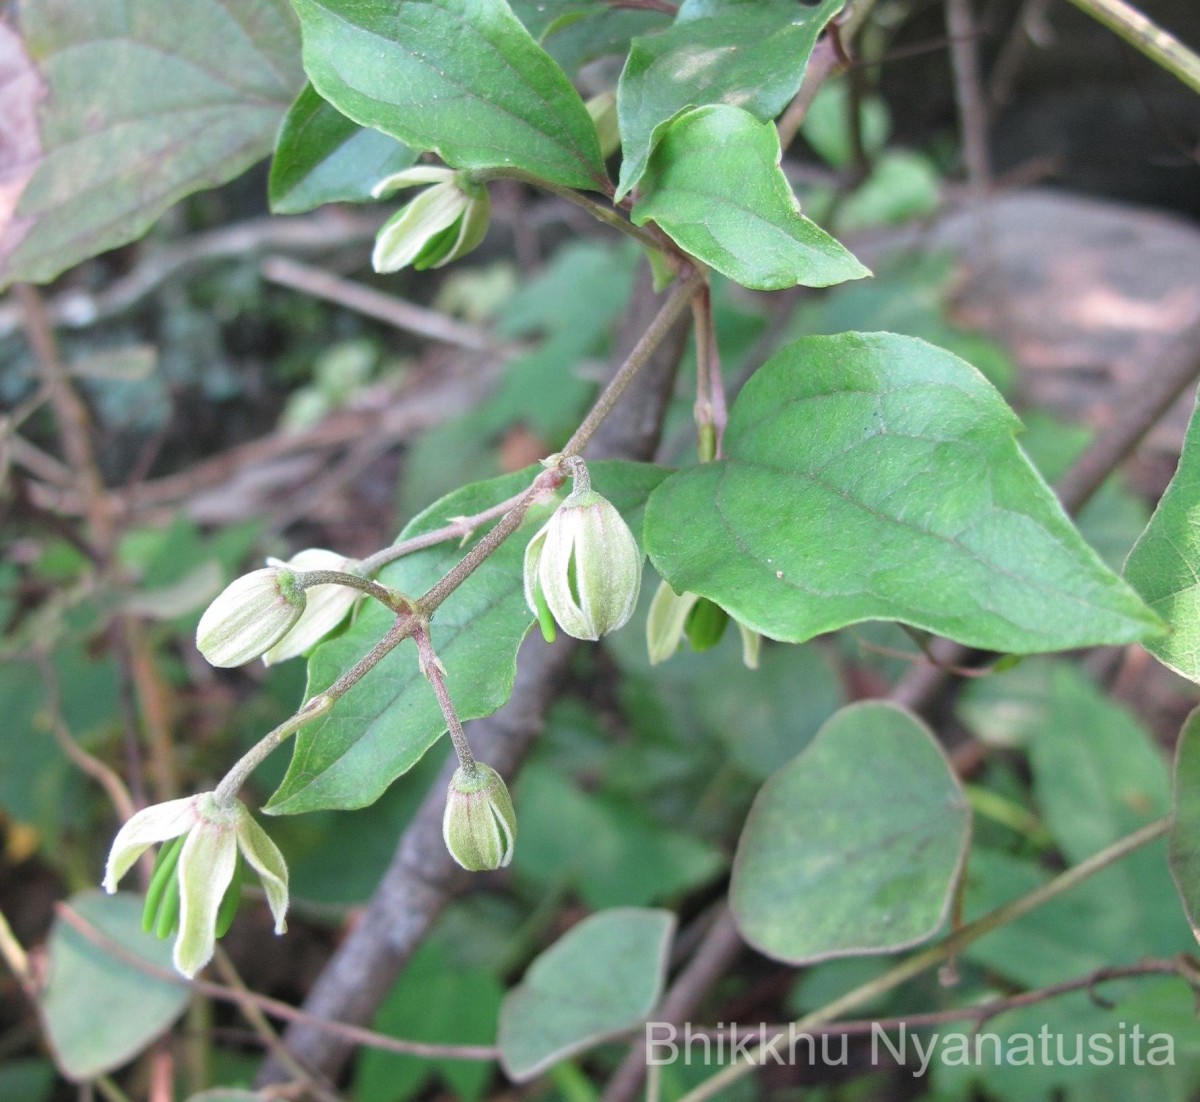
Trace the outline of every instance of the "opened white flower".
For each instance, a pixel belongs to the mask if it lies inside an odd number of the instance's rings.
[[[269,666],[306,653],[339,625],[363,594],[352,587],[334,584],[312,586],[305,590],[305,608],[293,627],[273,646],[262,655],[264,663]],[[285,563],[275,559],[267,559],[270,566],[285,568],[297,573],[309,571],[334,571],[354,574],[360,566],[358,562],[328,550],[314,548],[300,551]]]
[[[275,921],[276,934],[286,932],[285,918],[288,905],[288,870],[281,852],[241,803],[223,804],[210,792],[151,806],[135,814],[118,832],[109,855],[103,885],[107,892],[114,893],[121,878],[149,847],[186,835],[175,870],[180,900],[179,930],[174,949],[175,969],[190,978],[211,959],[214,951],[219,909],[234,876],[238,854],[258,873]]]
[[[686,633],[695,650],[704,650],[718,642],[730,617],[714,603],[691,592],[677,594],[666,581],[662,581],[652,601],[647,618],[647,647],[651,665],[656,665],[670,658],[676,651]],[[757,670],[762,636],[734,619],[741,636],[744,666]],[[697,612],[717,612],[698,621]]]
[[[635,538],[616,508],[600,494],[587,488],[574,490],[527,545],[524,562],[524,591],[529,608],[538,616],[548,640],[553,638],[553,624],[548,622],[547,612],[566,633],[578,639],[594,640],[623,626],[633,613],[640,589],[642,557]]]
[[[262,655],[282,639],[297,623],[306,607],[305,591],[299,589],[294,571],[271,565],[238,578],[216,597],[203,614],[197,628],[196,641],[198,649],[213,666],[228,668],[244,664]]]

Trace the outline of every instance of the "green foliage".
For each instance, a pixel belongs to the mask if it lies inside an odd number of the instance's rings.
[[[661,995],[675,921],[670,912],[620,908],[599,912],[575,926],[529,966],[521,983],[506,995],[501,1009],[498,1041],[505,1070],[517,1083],[527,1081],[554,1063],[636,1025],[652,1012]]]
[[[799,213],[797,202],[780,167],[779,137],[772,123],[761,123],[740,107],[719,105],[690,110],[676,117],[662,135],[645,174],[632,217],[637,226],[653,220],[682,248],[733,280],[758,290],[775,290],[799,284],[820,288],[871,274],[843,246]]]
[[[1130,583],[1171,628],[1170,634],[1147,641],[1146,646],[1165,665],[1193,681],[1200,681],[1200,563],[1200,539],[1194,519],[1197,496],[1200,492],[1200,414],[1194,414],[1187,433],[1178,469],[1145,531],[1131,552],[1125,567],[1125,574]]]
[[[64,1074],[76,1081],[88,1080],[123,1064],[167,1030],[188,1004],[189,994],[185,986],[147,976],[121,962],[58,917],[48,943],[48,969],[45,992],[41,1001],[42,1019],[57,1062]],[[171,945],[141,931],[141,900],[125,893],[111,896],[90,892],[72,897],[67,903],[89,924],[126,951],[160,969],[171,968]]]
[[[310,83],[306,85],[284,118],[275,149],[269,181],[269,198],[274,214],[299,214],[330,202],[368,200],[375,183],[412,165],[417,155],[403,144],[377,130],[362,128],[323,100]]]
[[[1200,928],[1200,713],[1193,711],[1185,723],[1179,737],[1174,770],[1174,805],[1175,817],[1170,838],[1169,862],[1171,871],[1189,921],[1194,933]]]
[[[1018,422],[1000,397],[967,363],[919,341],[888,334],[844,334],[838,337],[803,339],[778,353],[756,373],[734,406],[725,440],[727,459],[676,473],[653,495],[647,509],[646,544],[655,566],[676,589],[706,595],[742,621],[773,638],[796,642],[864,619],[895,619],[975,646],[1024,653],[1146,638],[1157,631],[1157,620],[1085,544],[1011,437]],[[697,519],[717,515],[722,523],[700,528]]]
[[[821,31],[844,4],[844,0],[826,0],[813,7],[798,6],[790,0],[689,0],[682,4],[674,25],[661,33],[633,40],[618,86],[618,107],[623,155],[616,199],[620,199],[640,183],[651,154],[675,116],[690,107],[721,103],[741,108],[766,123],[779,114],[799,89],[812,50]]]
[[[598,188],[605,178],[595,131],[583,103],[559,67],[540,49],[503,0],[408,0],[398,4],[391,0],[294,0],[303,27],[305,67],[317,92],[353,121],[388,133],[416,150],[436,152],[449,166],[462,169],[518,169],[544,180],[569,187]]]
[[[891,951],[931,937],[944,921],[970,837],[969,812],[961,789],[934,735],[912,715],[889,704],[863,703],[840,710],[821,730],[808,748],[769,779],[754,802],[739,843],[730,890],[730,903],[741,933],[755,948],[775,958],[798,964],[831,956]]]
[[[300,84],[295,19],[286,0],[42,0],[22,4],[21,25],[29,51],[50,89],[41,123],[42,159],[22,195],[15,219],[0,236],[0,286],[19,280],[47,281],[81,260],[141,236],[168,207],[190,193],[232,179],[269,151],[280,119]],[[98,97],[97,88],[113,89]]]

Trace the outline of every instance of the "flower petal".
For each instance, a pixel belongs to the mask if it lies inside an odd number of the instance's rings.
[[[647,645],[650,665],[656,665],[672,657],[678,647],[683,635],[688,615],[699,599],[698,595],[688,592],[677,595],[666,581],[661,581],[651,603],[647,618]]]
[[[276,935],[286,932],[285,918],[289,900],[287,866],[281,851],[248,811],[243,808],[238,827],[237,836],[238,845],[244,858],[258,873],[274,918]]]
[[[262,656],[264,663],[269,666],[306,653],[339,625],[362,594],[349,586],[331,584],[315,586],[306,590],[306,607],[296,625],[277,643]]]
[[[180,893],[180,927],[174,950],[174,966],[182,974],[190,978],[212,958],[215,945],[215,928],[219,907],[235,871],[237,851],[237,830],[232,826],[201,821],[191,832],[184,843],[177,870]]]
[[[179,836],[189,831],[198,822],[197,797],[188,797],[150,806],[138,812],[127,821],[117,834],[112,844],[103,882],[104,889],[110,894],[116,891],[117,885],[125,873],[150,846]]]

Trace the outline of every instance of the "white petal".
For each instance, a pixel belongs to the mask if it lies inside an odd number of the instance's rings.
[[[688,592],[677,595],[666,581],[662,581],[651,603],[647,618],[647,645],[650,664],[655,665],[667,660],[675,653],[682,638],[688,615],[699,599],[698,595]]]
[[[414,261],[431,238],[452,226],[463,213],[468,201],[467,196],[451,183],[440,183],[421,193],[387,222],[377,234],[371,263],[375,271],[385,273],[401,269]]]
[[[113,893],[124,874],[151,845],[172,839],[186,833],[198,822],[197,797],[188,797],[150,806],[138,812],[127,821],[115,837],[109,855],[103,885],[106,892]]]
[[[269,666],[306,653],[339,625],[362,594],[349,586],[331,584],[316,586],[306,590],[306,607],[296,625],[274,646],[263,655],[263,662]],[[317,569],[311,566],[302,569]]]
[[[276,934],[283,934],[287,929],[285,919],[289,901],[287,865],[281,851],[248,811],[243,808],[238,828],[237,841],[243,857],[259,875],[274,918]]]
[[[179,860],[177,875],[180,891],[180,927],[174,950],[175,968],[190,979],[212,958],[215,945],[215,928],[219,907],[235,871],[237,851],[236,827],[201,821],[190,833],[184,843]]]

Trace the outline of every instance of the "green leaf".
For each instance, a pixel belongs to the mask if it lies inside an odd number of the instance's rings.
[[[1200,682],[1200,531],[1194,519],[1200,496],[1200,411],[1194,413],[1186,435],[1178,468],[1147,527],[1131,551],[1124,570],[1125,577],[1170,627],[1171,633],[1143,644],[1165,665],[1190,680]]]
[[[620,908],[596,913],[578,924],[530,964],[521,983],[507,994],[501,1009],[498,1040],[503,1068],[515,1082],[525,1082],[557,1062],[638,1025],[652,1012],[661,997],[667,964],[667,955],[674,929],[674,916],[667,911]]]
[[[727,459],[675,473],[653,494],[646,513],[646,546],[657,569],[676,590],[706,595],[743,622],[770,637],[795,643],[865,619],[893,619],[979,647],[1023,653],[1141,640],[1158,629],[1157,619],[1084,542],[1012,437],[1019,423],[996,390],[963,360],[917,339],[887,333],[805,338],[782,349],[753,376],[734,405],[725,439]]]
[[[284,118],[269,176],[269,199],[273,214],[299,214],[331,202],[361,202],[372,198],[371,189],[381,180],[412,165],[417,155],[405,145],[376,130],[361,127],[326,102],[308,83]]]
[[[376,1014],[371,1027],[387,1035],[438,1044],[491,1044],[495,1038],[497,1018],[504,991],[499,981],[485,970],[464,966],[435,945],[426,944],[419,950]],[[417,1093],[435,1074],[446,1083],[455,1099],[474,1102],[484,1094],[494,1070],[488,1062],[444,1059],[434,1060],[364,1048],[358,1061],[354,1096],[357,1102],[401,1102]]]
[[[640,226],[653,219],[682,248],[738,283],[758,290],[776,290],[797,285],[824,287],[871,274],[841,244],[799,213],[799,206],[781,169],[779,137],[773,123],[761,123],[739,107],[717,105],[690,110],[677,117],[666,129],[650,160],[631,219]]]
[[[302,22],[305,67],[316,89],[341,112],[363,125],[376,128],[421,151],[434,151],[450,166],[462,169],[518,169],[563,186],[602,190],[606,179],[594,127],[580,98],[556,63],[540,48],[502,0],[293,0]]]
[[[842,169],[852,164],[856,156],[850,113],[851,108],[850,85],[846,79],[824,82],[805,114],[801,127],[801,134],[817,154],[832,167]],[[858,106],[860,138],[864,152],[872,158],[883,150],[891,131],[891,120],[885,103],[878,96],[866,96]]]
[[[414,647],[405,641],[360,682],[324,717],[300,730],[289,772],[266,808],[272,813],[287,814],[333,808],[359,808],[374,802],[394,779],[408,771],[447,728],[430,686],[418,671]],[[531,510],[522,528],[463,583],[437,612],[431,628],[434,646],[447,668],[449,690],[463,721],[490,714],[502,705],[511,693],[518,647],[533,622],[523,595],[522,567],[525,545],[549,514],[549,505]],[[308,697],[320,692],[365,654],[385,633],[393,618],[387,610],[373,602],[364,605],[353,625],[339,637],[317,648],[309,661]],[[434,504],[405,527],[399,541],[443,526],[456,516],[474,515],[520,492],[530,484],[537,470],[528,470],[465,487]],[[609,461],[589,464],[594,486],[622,512],[637,537],[642,505],[666,472],[648,464]],[[379,573],[380,581],[411,595],[421,595],[459,561],[468,548],[451,541],[399,560]]]
[[[741,934],[756,948],[777,959],[799,964],[835,956],[888,952],[932,937],[944,920],[970,841],[970,814],[966,799],[935,738],[915,716],[893,705],[870,702],[845,707],[826,723],[807,749],[771,777],[757,795],[738,845],[730,891],[730,904]]]
[[[46,1034],[62,1073],[76,1082],[91,1079],[126,1063],[167,1030],[185,1009],[191,994],[186,986],[147,976],[89,940],[60,917],[56,917],[47,946],[48,974],[41,1009]],[[85,921],[128,952],[158,968],[172,970],[172,945],[141,931],[142,899],[126,892],[111,896],[93,890],[73,897],[67,903]]]
[[[1183,726],[1177,746],[1174,773],[1174,820],[1169,841],[1169,866],[1186,915],[1196,937],[1200,941],[1200,709],[1196,709],[1188,717]]]
[[[621,199],[642,179],[651,154],[671,120],[685,108],[721,103],[740,107],[765,123],[780,113],[798,90],[817,38],[831,18],[844,6],[844,0],[826,0],[810,8],[789,0],[704,0],[682,4],[675,24],[661,33],[634,39],[618,87],[618,106],[623,156],[616,198]]]
[[[170,0],[133,4],[125,0],[30,0],[22,5],[21,23],[29,51],[50,88],[40,120],[44,157],[23,193],[14,219],[0,240],[0,286],[16,280],[46,281],[81,260],[139,237],[169,206],[190,193],[229,181],[270,151],[280,119],[301,83],[296,20],[285,0]]]

